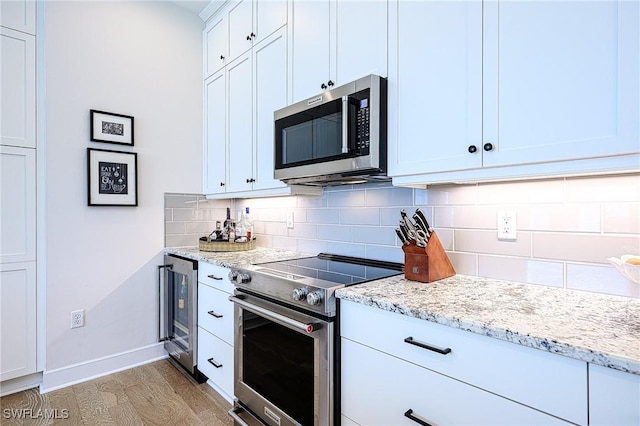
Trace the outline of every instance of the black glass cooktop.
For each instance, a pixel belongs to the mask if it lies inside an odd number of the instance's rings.
[[[287,260],[262,263],[255,266],[282,272],[281,273],[312,278],[344,285],[351,285],[401,274],[403,270],[403,264],[334,254],[321,253],[317,256]]]

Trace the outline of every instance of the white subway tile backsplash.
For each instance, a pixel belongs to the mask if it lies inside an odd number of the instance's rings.
[[[608,257],[618,257],[630,251],[625,247],[638,247],[639,237],[616,236],[597,234],[592,235],[580,234],[558,233],[536,233],[533,237],[533,257],[540,259],[551,259],[569,261],[606,264]]]
[[[509,256],[531,257],[531,233],[527,232],[517,232],[517,241],[503,241],[497,240],[497,231],[474,230],[456,229],[454,237],[454,246],[456,251],[469,252],[481,254],[495,254]]]
[[[457,274],[461,274],[474,276],[478,276],[478,255],[474,254],[466,253],[454,252],[448,251],[447,254],[452,265]]]
[[[478,204],[526,204],[549,203],[562,202],[564,199],[564,179],[550,179],[548,180],[540,180],[508,182],[482,183],[478,185]]]
[[[587,177],[567,178],[566,183],[566,187],[567,201],[572,202],[588,203],[597,202],[636,202],[640,201],[640,174],[615,175],[596,177]]]
[[[575,289],[638,297],[639,285],[631,283],[609,266],[605,258],[629,253],[640,254],[640,173],[625,175],[564,178],[493,183],[436,185],[423,189],[392,187],[390,183],[339,186],[326,188],[323,195],[315,197],[306,196],[231,200],[207,200],[193,194],[166,194],[165,239],[167,246],[197,245],[197,236],[223,218],[228,205],[233,213],[245,206],[250,206],[258,245],[307,253],[329,252],[392,261],[403,262],[404,256],[395,232],[402,208],[411,216],[417,207],[421,208],[436,231],[457,273]],[[497,213],[501,210],[516,211],[518,228],[517,241],[498,241],[497,236]],[[294,211],[294,229],[286,229],[287,211]]]
[[[410,206],[413,204],[413,191],[409,188],[378,188],[374,189],[367,189],[365,192],[365,205],[368,207],[382,207],[397,206],[401,207]]]
[[[640,234],[640,203],[609,203],[604,205],[603,220],[603,233],[619,233]]]
[[[363,225],[379,225],[380,221],[380,214],[378,209],[354,208],[350,208],[341,210],[340,215],[340,224]],[[400,218],[399,211],[398,209],[398,218]]]
[[[563,281],[564,277],[563,266],[562,262],[548,262],[524,258],[497,256],[490,256],[480,255],[478,258],[478,275],[483,277],[536,284],[540,284],[557,287],[563,287]]]
[[[396,228],[377,226],[354,226],[352,230],[352,241],[356,243],[367,244],[378,244],[392,246],[397,242],[400,243],[394,229]]]
[[[307,222],[311,223],[320,224],[335,224],[339,223],[340,219],[340,209],[326,209],[322,208],[320,209],[310,209],[306,211],[306,218]]]
[[[365,190],[355,190],[350,192],[346,191],[327,192],[325,195],[327,199],[327,207],[361,207],[365,206]]]
[[[582,290],[611,294],[637,298],[640,297],[640,285],[633,283],[622,276],[617,270],[612,267],[567,263],[567,288],[571,289]]]
[[[173,235],[177,234],[178,235],[185,234],[186,232],[186,224],[190,222],[165,222],[165,235]]]
[[[601,231],[601,209],[599,204],[542,204],[538,205],[532,205],[525,209],[522,209],[517,219],[518,228],[523,230],[544,231],[598,233]]]

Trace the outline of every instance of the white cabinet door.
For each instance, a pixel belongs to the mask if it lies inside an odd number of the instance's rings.
[[[292,82],[292,93],[293,103],[320,93],[323,89],[322,84],[327,84],[332,77],[330,58],[330,43],[331,33],[330,28],[332,3],[328,0],[310,1],[294,1],[292,8],[292,65],[293,69]]]
[[[260,189],[283,188],[287,186],[274,178],[274,111],[287,105],[287,35],[285,27],[255,47],[253,51],[254,77],[254,96],[253,100],[254,112],[254,171],[255,181],[253,185],[253,190]]]
[[[638,61],[640,40],[638,1],[603,1],[485,2],[484,43],[484,142],[493,143],[494,151],[484,153],[483,166],[496,166],[598,157],[639,152],[639,125],[640,70]]]
[[[286,0],[254,0],[254,8],[253,12],[254,20],[254,25],[253,25],[255,37],[254,42],[254,46],[264,40],[287,23],[288,5]]]
[[[389,141],[388,163],[389,175],[394,176],[481,167],[482,105],[482,2],[399,1],[390,3],[390,41],[391,51],[389,67]],[[476,146],[476,153],[468,153],[468,146]]]
[[[223,13],[214,17],[208,24],[203,33],[204,51],[204,77],[207,78],[224,66],[228,55],[227,48],[228,41],[227,34],[227,19]]]
[[[0,144],[25,147],[35,148],[36,144],[36,92],[35,37],[5,28],[0,28],[0,92],[2,92],[0,114]],[[7,2],[2,2],[2,12]]]
[[[589,363],[589,425],[640,425],[640,376]]]
[[[415,426],[418,422],[406,416],[410,415],[428,424],[441,425],[539,425],[570,424],[557,418],[445,376],[344,338],[341,342],[342,371],[341,396],[341,413],[358,424],[370,426],[379,425],[400,425]]]
[[[0,241],[0,263],[36,261],[36,149],[0,146],[0,227],[2,234]]]
[[[336,85],[341,85],[373,73],[386,78],[387,71],[387,2],[383,0],[370,1],[336,0],[336,32],[334,45],[336,66],[335,81]]]
[[[12,0],[10,1],[0,1],[0,25],[19,31],[34,35],[36,34],[36,0]]]
[[[37,372],[36,371],[36,262],[25,262],[23,263],[0,264],[0,381],[7,380]]]
[[[225,70],[223,69],[205,81],[204,87],[205,91],[204,107],[205,111],[205,132],[203,176],[204,176],[204,194],[224,193],[226,184],[226,96],[226,87]]]
[[[227,174],[229,178],[226,187],[227,192],[247,191],[252,189],[253,170],[252,131],[252,57],[250,51],[227,66],[228,102],[228,137],[227,141],[228,155],[228,167]]]
[[[253,30],[252,0],[240,0],[229,9],[227,13],[228,20],[229,42],[229,61],[233,61],[252,47],[253,37],[251,37]]]

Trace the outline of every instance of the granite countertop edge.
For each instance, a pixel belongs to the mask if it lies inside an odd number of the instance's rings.
[[[543,302],[558,308],[566,296],[571,304],[585,306],[586,314],[590,314],[589,305],[611,302],[614,306],[610,312],[622,305],[632,312],[632,326],[640,327],[640,300],[599,294],[459,275],[429,284],[406,280],[403,275],[392,277],[343,288],[335,291],[338,298],[475,333],[626,372],[640,375],[640,337],[630,340],[638,345],[631,355],[621,354],[616,345],[618,338],[601,341],[588,340],[589,344],[583,344],[581,337],[582,330],[569,328],[569,333],[578,335],[565,338],[562,334],[555,336],[550,332],[512,321],[513,307],[506,320],[493,315],[491,309],[496,303],[493,296],[511,291],[519,292],[514,296],[502,296],[504,303],[523,300],[522,305],[532,304],[535,308],[544,312]],[[228,268],[242,267],[242,265],[311,256],[315,255],[278,249],[258,248],[248,251],[226,252],[203,252],[193,247],[164,248],[164,254],[171,254]],[[564,312],[557,313],[556,317],[564,315],[568,317],[565,322],[572,323],[573,306],[566,306]],[[469,296],[469,311],[460,311],[459,302]],[[434,299],[446,301],[434,307]],[[603,331],[610,328],[599,323]],[[554,322],[553,318],[544,318],[546,328],[546,320]],[[448,304],[445,299],[456,300]],[[560,322],[560,328],[568,326]]]

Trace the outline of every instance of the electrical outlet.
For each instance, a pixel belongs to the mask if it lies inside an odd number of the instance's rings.
[[[77,310],[71,312],[71,326],[72,330],[74,328],[83,327],[84,325],[85,318],[84,317],[85,315],[84,310]]]
[[[286,225],[288,229],[293,229],[294,227],[294,212],[292,211],[288,211],[286,217]]]
[[[497,235],[499,240],[514,241],[517,239],[517,228],[516,215],[515,211],[499,211],[497,217]]]

